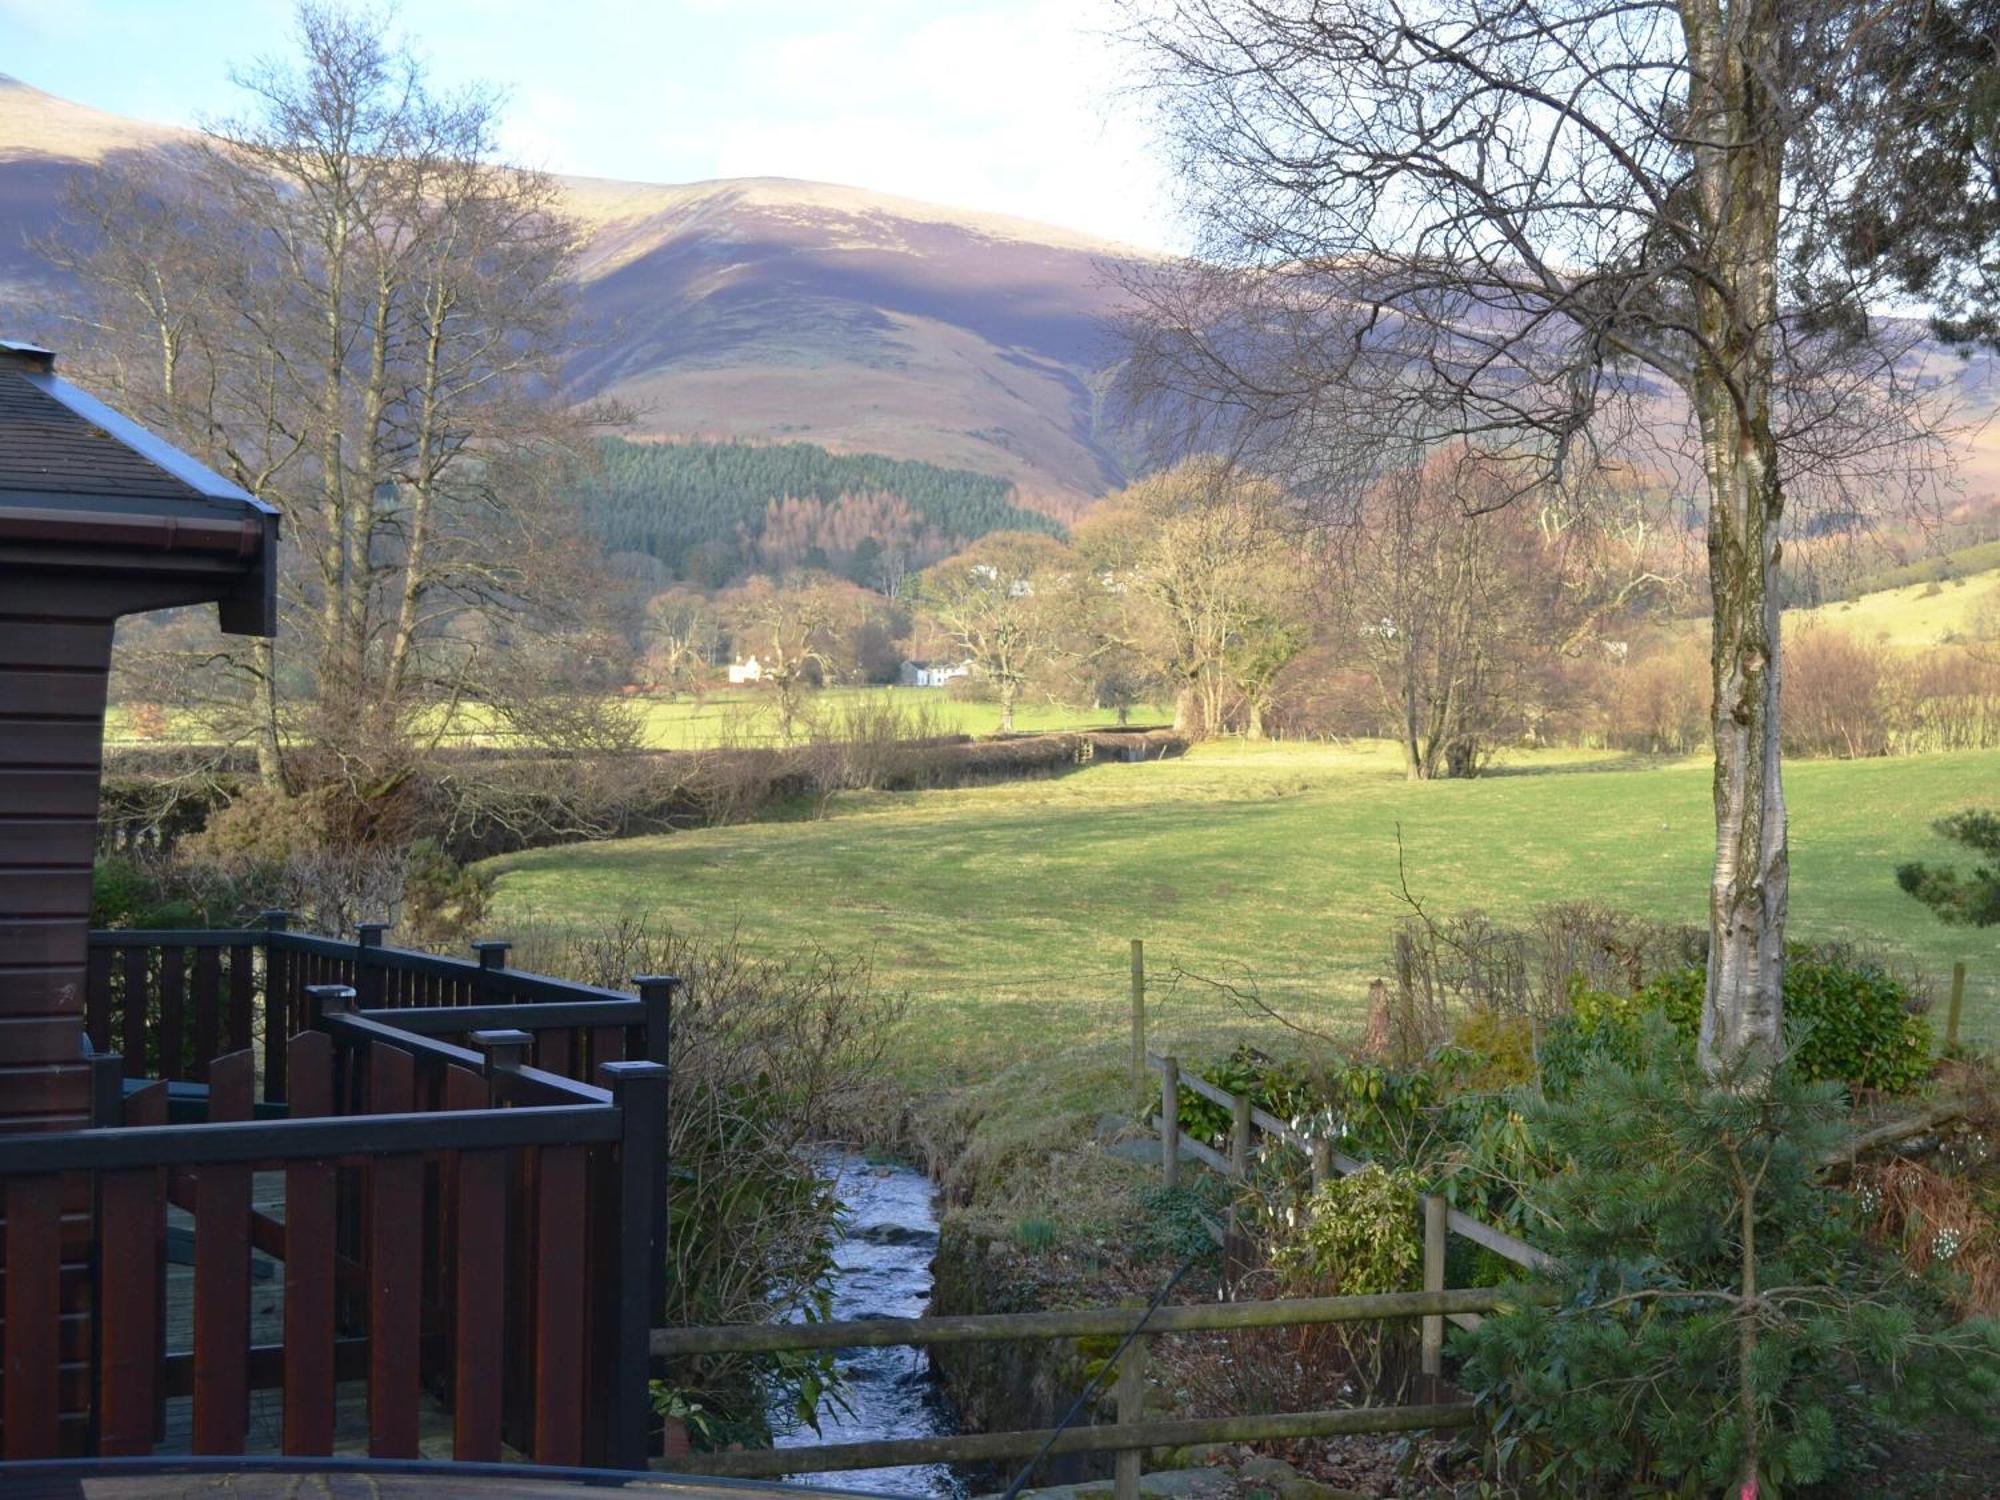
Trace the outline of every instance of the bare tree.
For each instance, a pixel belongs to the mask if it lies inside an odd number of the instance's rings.
[[[1924,487],[1940,457],[1899,363],[1922,330],[1870,317],[1870,276],[1829,248],[1859,154],[1848,104],[1868,84],[1855,59],[1902,14],[1896,0],[1478,0],[1437,8],[1386,0],[1133,0],[1135,22],[1199,236],[1199,261],[1167,273],[1135,276],[1134,387],[1197,442],[1251,455],[1295,489],[1347,513],[1377,477],[1449,439],[1510,476],[1501,498],[1580,488],[1608,458],[1623,455],[1705,489],[1711,594],[1717,857],[1710,896],[1711,957],[1700,1056],[1715,1071],[1779,1050],[1788,863],[1778,732],[1778,573],[1786,505],[1826,494],[1855,509]]]
[[[1297,648],[1294,607],[1302,602],[1308,580],[1294,562],[1294,546],[1275,486],[1234,472],[1220,461],[1201,457],[1149,477],[1106,498],[1074,532],[1076,545],[1098,577],[1098,626],[1103,648],[1133,653],[1174,692],[1176,731],[1213,735],[1224,731],[1234,689],[1247,682],[1260,696],[1268,694],[1269,680]]]
[[[1367,501],[1343,555],[1334,624],[1336,655],[1359,666],[1374,684],[1386,719],[1394,725],[1411,781],[1477,775],[1505,737],[1526,727],[1526,705],[1541,670],[1563,650],[1587,611],[1564,541],[1547,537],[1525,513],[1480,510],[1481,492],[1503,481],[1484,465],[1441,451],[1419,468],[1388,476]]]
[[[653,596],[646,603],[642,628],[646,668],[652,680],[672,693],[686,691],[699,695],[716,664],[719,648],[720,622],[711,598],[701,590],[676,586]]]
[[[916,602],[920,614],[994,689],[1000,702],[1000,732],[1013,732],[1016,703],[1033,676],[1054,663],[1074,615],[1067,602],[1077,591],[1078,560],[1063,543],[1039,533],[995,532],[926,571],[916,582]]]
[[[328,773],[364,798],[387,794],[453,729],[460,704],[505,705],[549,680],[545,668],[597,634],[596,591],[583,582],[589,549],[560,493],[590,416],[560,398],[561,363],[571,347],[574,228],[560,215],[554,182],[497,161],[494,100],[477,89],[442,97],[428,87],[420,64],[385,41],[378,18],[308,2],[298,8],[296,60],[263,62],[239,76],[253,107],[169,159],[100,174],[79,187],[63,249],[86,288],[98,366],[126,402],[285,513],[281,643],[209,652],[210,675],[237,699],[266,776],[296,789]]]
[[[754,575],[717,599],[721,616],[738,657],[755,657],[760,670],[759,680],[774,694],[780,738],[792,739],[808,694],[837,676],[838,629],[831,581],[802,574],[781,584],[764,575]]]

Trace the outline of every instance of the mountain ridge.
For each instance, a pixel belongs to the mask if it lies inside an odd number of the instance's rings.
[[[773,176],[659,185],[553,174],[583,234],[577,273],[586,344],[568,369],[579,396],[611,396],[637,411],[628,438],[814,442],[837,453],[870,452],[995,474],[1014,481],[1027,505],[1067,514],[1126,477],[1116,431],[1101,415],[1106,378],[1118,355],[1109,325],[1117,309],[1112,265],[1145,252],[1054,226],[836,184]],[[31,246],[57,227],[63,183],[75,173],[192,140],[191,131],[130,120],[0,75],[0,216],[23,231],[0,244],[0,308],[47,326],[62,282]],[[58,327],[15,330],[60,340]]]
[[[1120,269],[1152,254],[1058,227],[834,184],[771,175],[666,185],[557,175],[566,208],[582,229],[577,282],[585,342],[567,369],[578,396],[611,396],[637,413],[622,435],[635,440],[806,441],[840,454],[876,454],[994,475],[1014,482],[1025,505],[1070,519],[1135,469],[1135,439],[1106,412],[1119,361]],[[0,74],[0,222],[20,232],[0,235],[0,315],[9,333],[61,344],[61,278],[33,248],[56,227],[63,184],[75,173],[193,139],[193,132],[113,115]],[[1934,344],[1920,352],[1921,375],[1952,387],[1972,419],[1957,452],[1968,503],[1986,506],[2000,493],[2000,364],[1986,356],[1965,365]],[[1677,399],[1662,393],[1654,418],[1665,424],[1685,419]]]

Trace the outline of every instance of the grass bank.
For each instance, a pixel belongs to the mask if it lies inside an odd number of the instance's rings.
[[[1521,757],[1483,780],[1409,785],[1388,748],[1220,743],[1171,762],[1093,766],[1059,779],[924,793],[842,795],[823,821],[737,826],[508,855],[495,862],[502,922],[593,921],[642,910],[669,924],[740,928],[751,945],[774,951],[806,945],[871,954],[880,980],[911,991],[913,1004],[899,1050],[911,1080],[934,1084],[987,1075],[1003,1064],[1117,1036],[1126,1024],[1126,940],[1146,939],[1155,1025],[1162,1040],[1194,1047],[1270,1026],[1247,1017],[1239,996],[1267,1003],[1307,1024],[1341,1031],[1357,1023],[1399,917],[1398,829],[1410,888],[1435,913],[1476,907],[1506,917],[1550,901],[1593,900],[1666,920],[1701,921],[1712,842],[1708,765],[1566,751]],[[1991,934],[1943,928],[1893,886],[1899,859],[1952,857],[1928,829],[1932,818],[1962,806],[2000,801],[2000,752],[1794,764],[1786,772],[1792,812],[1794,933],[1883,944],[1935,970],[1962,956],[1971,964],[1966,1032],[2000,1042],[2000,947]]]

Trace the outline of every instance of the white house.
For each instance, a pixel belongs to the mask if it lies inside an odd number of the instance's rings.
[[[728,682],[733,685],[738,685],[760,681],[763,674],[763,669],[756,656],[752,655],[746,660],[732,663],[727,670]]]
[[[973,664],[968,660],[953,664],[907,660],[902,663],[899,673],[899,683],[904,686],[931,687],[943,686],[955,679],[969,677]]]

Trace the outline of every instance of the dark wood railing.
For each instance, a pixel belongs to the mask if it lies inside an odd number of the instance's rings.
[[[93,933],[86,1010],[95,1103],[92,1129],[11,1138],[0,1161],[5,1217],[0,1457],[244,1452],[258,1443],[250,1424],[252,1392],[281,1391],[281,1431],[262,1445],[304,1456],[363,1449],[373,1457],[437,1456],[447,1418],[452,1457],[492,1461],[507,1447],[539,1463],[643,1467],[648,1434],[647,1339],[664,1297],[666,1050],[672,979],[646,978],[635,996],[506,970],[504,945],[483,945],[475,962],[384,947],[375,928],[352,943],[290,931],[276,916],[257,930]],[[169,1349],[168,1326],[185,1319],[187,1336]]]

